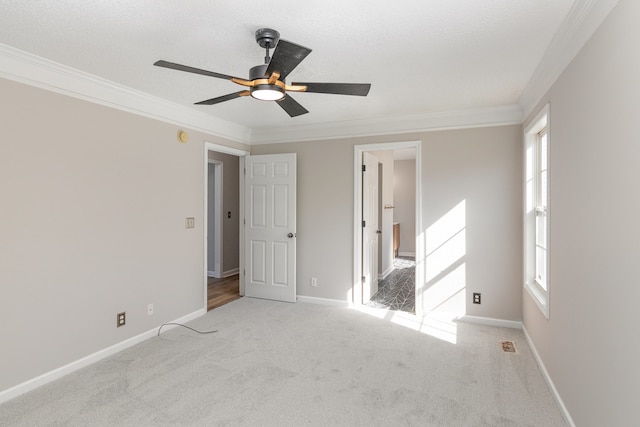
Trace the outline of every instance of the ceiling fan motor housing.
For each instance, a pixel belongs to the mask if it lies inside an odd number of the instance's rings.
[[[268,65],[269,64],[265,64],[261,65],[258,65],[251,68],[249,72],[249,80],[252,80],[268,78],[269,77],[265,75]]]

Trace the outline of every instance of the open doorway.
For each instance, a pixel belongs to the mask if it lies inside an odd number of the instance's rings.
[[[204,195],[204,305],[209,310],[241,297],[244,293],[243,280],[239,273],[242,262],[242,229],[240,225],[241,213],[243,209],[243,178],[244,158],[249,152],[215,144],[205,142]]]
[[[354,188],[354,271],[353,302],[355,306],[366,306],[421,313],[422,309],[419,298],[423,274],[421,270],[423,263],[416,264],[419,255],[417,250],[421,218],[420,183],[420,141],[359,145],[355,147]],[[376,174],[376,210],[371,205],[374,178],[367,176],[366,170],[371,170],[372,156],[375,160]],[[371,257],[372,235],[376,237],[377,253],[376,272],[378,277],[373,278],[372,263],[367,260]],[[400,176],[400,181],[409,180],[402,183],[400,189],[393,187],[396,180],[396,165]],[[376,224],[376,235],[371,234],[369,224]],[[401,246],[396,239],[402,235]],[[398,192],[398,204],[393,198]]]
[[[416,151],[413,147],[388,151],[378,151],[371,153],[387,161],[379,163],[379,225],[379,264],[377,292],[368,299],[363,294],[363,303],[370,307],[415,313],[415,234],[416,211],[415,207],[416,163]]]

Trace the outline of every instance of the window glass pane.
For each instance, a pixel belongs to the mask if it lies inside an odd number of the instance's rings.
[[[538,144],[538,169],[537,173],[538,177],[538,204],[541,206],[547,206],[547,160],[548,136],[545,128],[544,130],[539,133]]]
[[[543,290],[547,291],[546,280],[547,275],[546,256],[546,250],[540,247],[536,247],[536,279],[537,283],[541,286]]]
[[[544,248],[548,247],[547,246],[546,219],[546,215],[543,213],[537,213],[536,218],[535,234],[536,236],[536,245],[542,246]]]
[[[542,170],[546,170],[547,168],[547,136],[546,129],[540,136],[540,169]]]
[[[547,241],[547,218],[544,209],[547,205],[547,137],[546,128],[538,134],[537,142],[537,160],[536,171],[537,205],[540,210],[536,212],[535,225],[535,275],[536,281],[541,288],[545,291],[547,290],[546,282],[547,276],[546,255]]]
[[[547,171],[545,170],[540,172],[540,196],[539,205],[542,206],[546,207],[547,205]]]

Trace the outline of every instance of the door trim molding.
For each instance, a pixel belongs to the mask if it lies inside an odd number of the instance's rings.
[[[204,229],[203,236],[203,306],[206,313],[208,303],[207,298],[208,270],[207,266],[208,258],[208,181],[208,166],[209,162],[208,153],[212,151],[239,156],[239,193],[240,212],[244,212],[244,158],[251,153],[247,151],[210,142],[204,140],[204,154],[203,171],[202,175],[204,184],[203,207]],[[239,236],[239,267],[244,268],[244,227],[241,226]],[[244,296],[244,278],[242,273],[239,277],[239,294]]]
[[[366,151],[391,150],[410,148],[416,148],[416,192],[415,196],[416,240],[416,314],[421,315],[423,311],[422,296],[421,292],[424,281],[423,243],[422,222],[422,198],[421,183],[422,179],[421,164],[421,150],[422,140],[417,140],[409,141],[355,145],[354,148],[354,206],[353,225],[354,229],[353,252],[353,274],[350,301],[354,307],[362,307],[362,285],[361,280],[362,250],[361,246],[362,236],[361,220],[362,216],[362,153]]]

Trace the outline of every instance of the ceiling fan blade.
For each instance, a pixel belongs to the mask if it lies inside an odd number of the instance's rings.
[[[307,86],[306,92],[316,93],[335,94],[345,95],[366,96],[370,90],[371,84],[351,83],[312,83],[296,82],[291,84],[294,86]]]
[[[246,90],[245,91],[241,91],[214,98],[207,100],[201,101],[194,104],[196,105],[211,105],[219,103],[238,98],[244,96],[249,96],[250,92]]]
[[[203,75],[229,80],[236,78],[237,77],[227,75],[205,70],[200,69],[188,66],[170,62],[162,60],[158,60],[153,65],[166,68]]]
[[[299,65],[299,64],[312,50],[302,46],[281,39],[277,44],[265,73],[266,76],[271,76],[273,72],[278,72],[280,76],[280,80],[284,80],[289,73]]]
[[[290,96],[285,94],[285,97],[278,101],[276,101],[289,115],[291,117],[295,117],[304,114],[308,113],[308,110],[307,110]]]

